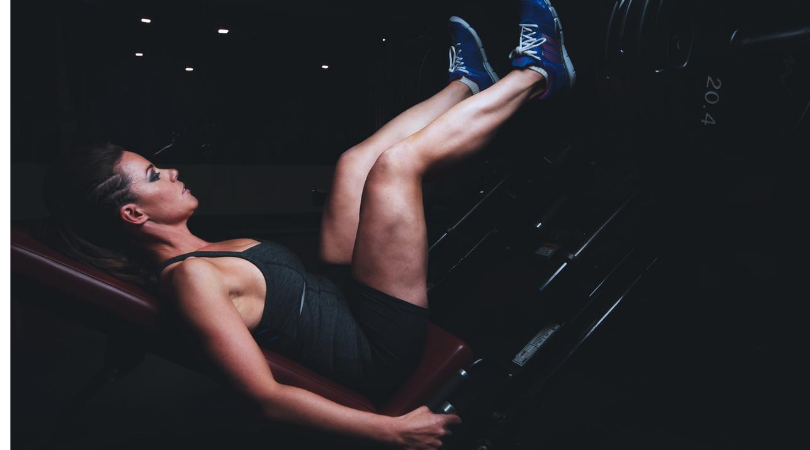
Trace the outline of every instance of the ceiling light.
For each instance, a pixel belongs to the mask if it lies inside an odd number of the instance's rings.
[[[186,66],[185,71],[190,72],[191,72],[195,69],[192,67],[187,67]]]
[[[322,65],[321,68],[323,69],[327,69],[330,67],[327,65]]]
[[[217,32],[220,34],[228,34],[229,30],[227,29],[222,28],[217,30]]]
[[[135,55],[137,57],[141,57],[145,55],[141,52],[136,52]]]
[[[141,21],[143,23],[151,23],[151,19],[147,18],[142,18]]]
[[[382,41],[385,42],[386,42],[386,38],[382,38]]]

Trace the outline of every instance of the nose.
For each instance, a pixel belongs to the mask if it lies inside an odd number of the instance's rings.
[[[179,176],[179,170],[175,169],[170,169],[170,178],[172,182],[176,182],[178,180]]]

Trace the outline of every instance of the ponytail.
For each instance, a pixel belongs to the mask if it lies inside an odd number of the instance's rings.
[[[124,149],[111,143],[88,147],[57,162],[48,169],[45,179],[45,201],[50,217],[42,231],[42,239],[57,250],[79,261],[109,274],[123,281],[133,283],[152,293],[156,290],[157,276],[146,257],[125,231],[118,216],[118,210],[122,205],[138,200],[131,190],[131,179],[118,168]]]

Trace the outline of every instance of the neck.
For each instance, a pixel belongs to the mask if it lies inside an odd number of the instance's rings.
[[[210,244],[210,243],[196,236],[189,230],[185,221],[181,223],[169,225],[165,224],[159,224],[149,221],[142,225],[138,238],[140,238],[142,249],[153,263],[157,265],[168,259],[178,255],[191,252],[196,251]]]

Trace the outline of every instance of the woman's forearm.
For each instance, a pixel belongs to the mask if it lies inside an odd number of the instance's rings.
[[[326,431],[368,439],[388,444],[399,445],[403,443],[396,418],[381,415],[357,410],[343,406],[308,391],[294,387],[278,384],[262,403],[262,409],[268,418],[275,420],[313,427]]]

